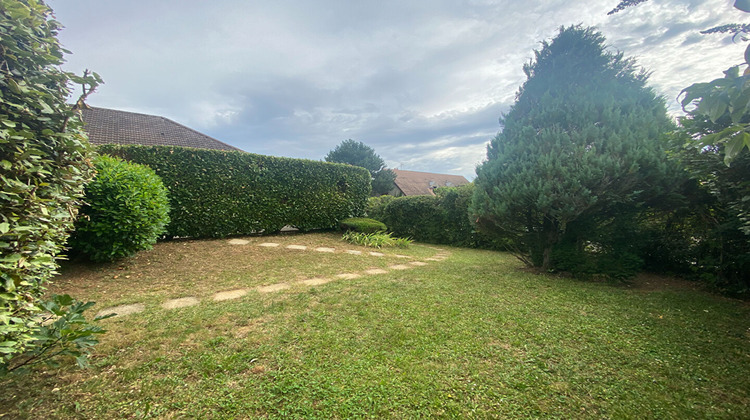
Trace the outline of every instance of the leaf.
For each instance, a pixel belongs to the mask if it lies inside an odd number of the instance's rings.
[[[725,155],[724,162],[728,167],[732,161],[740,152],[746,144],[750,144],[750,134],[744,131],[739,133],[727,141],[725,148]]]

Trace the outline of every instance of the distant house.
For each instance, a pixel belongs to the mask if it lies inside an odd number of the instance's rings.
[[[162,145],[233,151],[240,151],[242,150],[232,146],[161,116],[136,113],[103,108],[90,107],[82,109],[84,128],[88,134],[90,142],[95,145],[109,144],[136,145]]]
[[[458,175],[451,175],[412,171],[393,169],[397,176],[394,182],[394,189],[388,194],[396,196],[429,195],[435,195],[433,189],[440,187],[452,187],[469,184],[469,182],[465,177]]]

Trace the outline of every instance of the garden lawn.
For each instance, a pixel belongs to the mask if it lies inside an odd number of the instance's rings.
[[[409,249],[385,249],[386,257],[358,256],[341,253],[343,249],[369,250],[344,243],[334,233],[248,238],[249,245],[229,245],[226,240],[169,241],[122,263],[106,265],[67,264],[52,291],[99,302],[96,308],[139,302],[147,304],[145,312],[101,321],[110,331],[102,337],[89,370],[80,370],[66,363],[59,369],[41,368],[31,375],[0,378],[0,418],[325,418],[382,417],[750,418],[750,308],[747,304],[707,294],[677,280],[643,277],[633,286],[587,282],[526,272],[513,257],[502,253],[445,247],[449,258],[420,267],[311,286],[297,285],[276,293],[251,292],[238,299],[216,303],[210,299],[212,293],[403,264],[394,254],[405,254],[422,261],[440,251],[417,243]],[[187,296],[202,299],[197,306],[167,310],[158,305],[167,299]],[[284,244],[336,247],[336,254],[289,250]],[[281,242],[280,248],[261,248],[259,242]]]

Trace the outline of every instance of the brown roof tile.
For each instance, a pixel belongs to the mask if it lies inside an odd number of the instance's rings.
[[[164,145],[210,149],[237,151],[241,150],[164,117],[102,108],[91,107],[82,110],[85,127],[91,143],[96,145],[105,144],[117,144]]]
[[[393,169],[397,176],[394,182],[399,190],[405,195],[434,195],[433,188],[449,186],[458,186],[470,183],[465,177],[458,175],[451,175],[412,171]]]

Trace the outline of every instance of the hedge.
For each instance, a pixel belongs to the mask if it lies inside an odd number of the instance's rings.
[[[336,228],[339,220],[362,214],[371,189],[369,172],[361,167],[307,160],[266,156],[236,151],[223,151],[166,146],[104,145],[98,151],[151,167],[161,179],[169,191],[171,221],[167,227],[167,237],[222,237],[242,234],[276,232],[288,224],[303,230]]]
[[[409,237],[416,241],[465,247],[500,249],[501,245],[476,231],[468,216],[468,206],[471,199],[473,183],[465,186],[436,188],[436,196],[412,196],[400,197],[390,200],[384,200],[380,198],[371,198],[368,208],[368,215],[384,222],[393,234],[400,237]]]
[[[384,232],[387,230],[387,226],[383,223],[375,219],[358,217],[356,218],[348,218],[341,221],[339,226],[341,230],[368,233]]]

